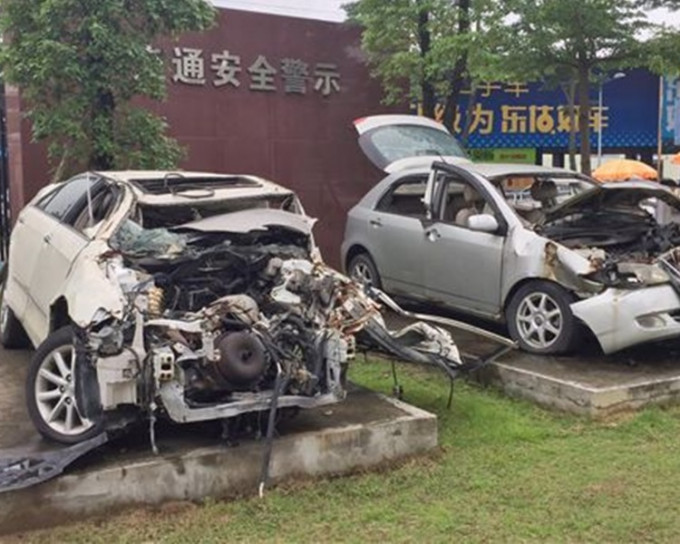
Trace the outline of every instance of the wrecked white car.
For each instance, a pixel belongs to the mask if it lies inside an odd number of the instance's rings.
[[[350,275],[394,295],[443,306],[507,324],[511,336],[523,349],[538,353],[561,353],[577,347],[584,328],[590,329],[606,354],[643,342],[680,337],[680,224],[670,221],[661,224],[655,217],[679,215],[680,201],[663,185],[641,181],[601,184],[567,170],[529,165],[497,164],[474,164],[459,158],[453,165],[437,142],[446,136],[445,129],[432,121],[419,119],[416,125],[410,116],[378,116],[361,120],[357,126],[366,154],[390,175],[374,187],[349,213],[342,250],[342,263]],[[399,138],[382,133],[399,129]],[[663,206],[671,213],[655,213]],[[428,133],[439,131],[436,141]],[[420,146],[413,152],[412,141]]]
[[[257,177],[208,174],[130,171],[87,173],[44,189],[20,214],[12,238],[1,309],[0,338],[5,346],[19,346],[26,336],[36,348],[27,380],[27,400],[31,419],[44,436],[65,443],[76,443],[145,419],[153,423],[160,414],[175,422],[226,420],[238,415],[280,408],[303,408],[338,402],[344,398],[346,368],[359,345],[386,352],[397,358],[440,365],[452,376],[462,361],[450,335],[439,327],[416,322],[397,332],[387,330],[376,303],[359,284],[323,265],[310,232],[314,221],[306,216],[294,192]]]

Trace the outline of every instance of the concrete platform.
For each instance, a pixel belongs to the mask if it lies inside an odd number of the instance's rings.
[[[594,339],[586,339],[579,352],[569,356],[538,356],[519,351],[515,351],[472,375],[471,379],[479,384],[497,387],[510,396],[526,399],[544,407],[560,410],[596,418],[604,418],[616,413],[636,410],[652,405],[680,404],[680,340],[639,346],[606,356],[602,354]],[[462,351],[475,355],[490,354],[494,346],[474,335],[452,330],[453,335]]]
[[[604,418],[617,413],[637,410],[652,405],[680,404],[680,365],[665,366],[646,363],[630,366],[619,364],[588,366],[586,361],[563,360],[559,358],[536,358],[522,353],[520,357],[512,356],[503,362],[497,362],[477,372],[472,379],[482,384],[498,387],[510,396],[527,399],[542,406],[597,418]]]
[[[185,425],[160,429],[158,442],[160,456],[151,455],[143,432],[138,433],[136,440],[110,444],[84,458],[64,475],[54,480],[26,489],[0,495],[0,534],[52,526],[74,519],[105,514],[140,505],[154,505],[169,501],[221,498],[257,492],[262,462],[264,441],[247,440],[233,448],[217,443],[213,425]],[[280,436],[275,439],[271,464],[271,480],[273,484],[286,480],[347,473],[374,467],[433,449],[437,444],[437,416],[404,403],[366,390],[354,388],[344,403],[306,411],[279,426]]]
[[[649,405],[680,404],[680,340],[638,346],[610,355],[603,355],[594,338],[586,338],[578,353],[559,357],[534,355],[517,350],[505,355],[502,359],[471,375],[471,380],[483,385],[496,387],[510,396],[526,399],[544,407],[602,419],[616,413],[637,410]],[[476,335],[451,328],[451,333],[461,351],[474,356],[489,355],[497,346]],[[431,307],[412,307],[417,311],[436,314],[468,322],[472,320]],[[410,320],[396,315],[389,315],[387,321],[393,327],[406,326]],[[474,325],[506,334],[500,326],[473,320]]]

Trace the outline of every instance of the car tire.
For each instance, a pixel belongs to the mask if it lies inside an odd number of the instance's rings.
[[[577,344],[581,336],[582,329],[580,324],[572,313],[570,306],[573,299],[569,292],[558,285],[550,282],[539,280],[535,280],[526,283],[517,290],[512,297],[507,307],[506,316],[508,327],[512,339],[516,341],[523,350],[538,354],[557,354],[567,352]]]
[[[13,311],[6,302],[4,295],[5,285],[4,280],[0,289],[0,342],[5,349],[18,349],[28,347],[29,344],[28,339],[22,325],[16,317]]]
[[[74,444],[91,438],[102,432],[102,421],[94,422],[80,416],[75,399],[75,350],[72,327],[63,327],[50,335],[37,349],[30,363],[26,384],[26,397],[29,416],[38,431],[47,439],[66,444]]]
[[[378,289],[382,288],[381,280],[376,266],[373,260],[368,253],[360,253],[351,258],[347,268],[350,277],[364,284],[367,284]]]

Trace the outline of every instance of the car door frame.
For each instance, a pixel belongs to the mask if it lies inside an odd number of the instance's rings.
[[[414,299],[421,299],[425,298],[422,280],[422,261],[419,256],[419,247],[423,242],[423,225],[427,211],[424,201],[424,193],[421,199],[422,205],[423,217],[412,216],[382,209],[380,207],[385,198],[399,186],[412,182],[423,182],[427,188],[427,173],[405,172],[394,176],[390,183],[384,187],[376,197],[372,206],[365,210],[363,221],[367,232],[361,245],[366,246],[378,269],[384,289],[391,293]],[[402,251],[390,251],[391,248],[370,234],[377,233],[386,234],[387,229],[397,227],[404,231],[409,231],[412,244],[410,253],[406,254]],[[386,253],[403,254],[408,262],[395,267],[391,265],[385,257]],[[402,274],[396,276],[394,270],[399,270]],[[408,265],[408,271],[403,265]]]
[[[428,180],[425,199],[427,211],[427,220],[425,226],[425,237],[435,244],[438,237],[448,230],[453,229],[463,229],[475,237],[487,238],[493,236],[501,238],[496,248],[499,260],[499,268],[494,288],[497,295],[493,304],[471,304],[469,300],[453,292],[436,292],[428,286],[426,290],[426,296],[431,300],[437,300],[447,305],[466,312],[496,319],[502,314],[504,277],[505,273],[504,266],[507,240],[511,225],[501,203],[502,197],[486,180],[468,170],[444,162],[435,162],[432,166]],[[499,225],[498,230],[494,233],[487,233],[452,224],[441,219],[442,208],[445,204],[444,200],[447,177],[453,177],[472,186],[492,208]],[[424,275],[425,284],[429,284],[426,271]]]
[[[54,327],[52,312],[52,308],[63,292],[63,288],[78,256],[94,239],[72,225],[87,206],[89,201],[108,185],[104,177],[98,174],[88,173],[76,176],[62,183],[67,184],[85,176],[92,177],[91,187],[77,198],[73,206],[64,216],[60,218],[35,205],[36,209],[45,216],[50,224],[49,232],[45,233],[39,253],[38,262],[54,261],[55,255],[64,260],[56,271],[53,264],[49,268],[49,280],[43,276],[48,272],[46,267],[36,267],[31,276],[28,303],[22,323],[33,344],[37,345],[45,339]],[[63,239],[53,243],[54,237]]]

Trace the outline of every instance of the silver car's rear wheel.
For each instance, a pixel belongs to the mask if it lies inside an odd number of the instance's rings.
[[[75,397],[76,374],[75,370],[76,354],[71,330],[67,327],[52,334],[38,349],[33,357],[27,379],[26,390],[29,415],[39,432],[48,438],[65,443],[74,443],[90,438],[99,432],[97,425],[80,414]]]
[[[375,264],[370,256],[366,253],[360,253],[351,259],[348,266],[348,272],[349,276],[363,284],[372,286],[381,289],[381,280]]]
[[[516,316],[516,326],[524,342],[538,350],[547,350],[556,342],[561,333],[563,325],[563,317],[561,309],[552,297],[545,293],[538,292],[529,294],[520,301]]]
[[[567,351],[577,344],[582,331],[582,326],[578,323],[571,310],[572,295],[558,284],[542,280],[533,280],[524,284],[515,292],[506,308],[506,318],[510,334],[522,349],[535,353],[545,354],[562,353]]]

